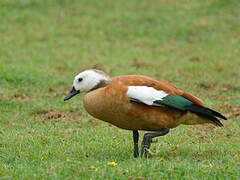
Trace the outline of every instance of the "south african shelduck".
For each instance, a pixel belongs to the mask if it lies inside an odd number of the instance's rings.
[[[87,112],[94,117],[101,120],[112,124],[120,128],[133,131],[134,151],[134,157],[139,157],[138,146],[139,135],[138,130],[153,131],[153,132],[144,134],[143,140],[141,146],[141,157],[143,153],[146,157],[152,141],[152,138],[165,135],[169,132],[170,128],[174,128],[181,124],[190,125],[209,123],[211,123],[217,126],[223,126],[223,125],[218,118],[226,120],[226,117],[215,111],[207,107],[196,97],[188,93],[181,90],[168,82],[154,79],[146,76],[138,75],[126,75],[110,78],[105,72],[94,69],[81,72],[76,76],[73,82],[72,90],[64,99],[65,101],[82,92],[86,92],[84,99],[84,106]]]

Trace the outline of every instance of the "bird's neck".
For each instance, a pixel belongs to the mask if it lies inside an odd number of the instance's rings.
[[[105,87],[111,83],[112,82],[111,79],[104,79],[100,80],[98,84],[92,88],[89,92],[97,89]]]

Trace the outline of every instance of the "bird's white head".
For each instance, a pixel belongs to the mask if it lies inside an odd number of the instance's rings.
[[[82,92],[87,92],[105,86],[111,82],[110,78],[107,74],[102,71],[94,69],[90,69],[92,70],[87,70],[82,72],[75,76],[73,83],[73,87],[71,92],[63,99],[66,100],[67,100],[79,93]]]

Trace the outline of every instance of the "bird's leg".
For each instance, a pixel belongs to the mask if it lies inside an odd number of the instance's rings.
[[[164,128],[160,130],[161,131],[150,133],[145,133],[143,139],[141,146],[141,157],[142,157],[144,153],[145,157],[149,156],[148,155],[148,150],[150,147],[152,140],[152,138],[160,136],[163,136],[169,133],[170,129],[168,128]]]
[[[134,130],[133,133],[134,149],[134,156],[135,158],[139,156],[138,146],[139,134],[137,130]]]

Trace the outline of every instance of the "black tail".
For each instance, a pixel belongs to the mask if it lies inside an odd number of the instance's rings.
[[[222,127],[223,125],[216,117],[226,120],[228,119],[221,114],[211,109],[207,108],[194,104],[191,105],[189,105],[185,107],[186,110],[194,113],[201,117],[202,117],[210,121],[216,125]]]

